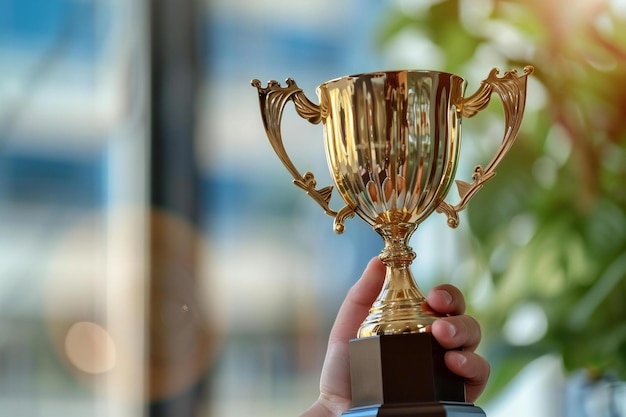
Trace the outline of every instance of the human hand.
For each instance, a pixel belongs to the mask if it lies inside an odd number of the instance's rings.
[[[465,379],[466,400],[473,403],[480,395],[486,386],[490,372],[490,366],[486,359],[474,352],[481,341],[481,330],[479,324],[473,317],[465,315],[465,300],[460,290],[450,284],[445,284],[433,288],[426,297],[426,301],[430,307],[438,313],[448,315],[437,320],[433,323],[431,333],[444,349],[454,349],[446,352],[444,358],[447,367],[454,373]]]
[[[349,291],[339,311],[329,337],[329,341],[320,381],[320,396],[317,400],[301,417],[337,417],[351,407],[351,389],[348,341],[356,336],[357,331],[382,287],[386,268],[378,258],[374,258],[368,264],[361,278]],[[474,352],[481,339],[480,326],[472,317],[464,315],[465,301],[460,291],[452,285],[442,285],[432,289],[425,300],[431,308],[442,315],[449,315],[436,321],[432,326],[432,334],[445,349],[464,349],[446,352],[444,360],[451,371],[465,378],[467,402],[474,402],[483,390],[489,377],[490,367],[486,360]]]

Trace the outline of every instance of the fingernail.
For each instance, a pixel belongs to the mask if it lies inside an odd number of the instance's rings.
[[[452,338],[456,335],[457,331],[457,328],[451,323],[447,321],[441,320],[441,321],[446,328],[450,338]]]
[[[459,352],[455,351],[450,351],[449,353],[453,354],[457,363],[458,366],[463,366],[465,365],[467,361],[467,357],[463,354]]]
[[[437,290],[436,293],[445,301],[446,305],[450,305],[452,301],[452,297],[450,293],[444,290]]]

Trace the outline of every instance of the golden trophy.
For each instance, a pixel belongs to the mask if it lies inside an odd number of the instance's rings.
[[[410,267],[416,255],[408,244],[413,231],[434,211],[446,214],[448,226],[455,228],[459,224],[458,213],[495,173],[495,169],[514,142],[520,127],[525,105],[527,78],[534,70],[528,65],[520,77],[514,69],[500,76],[495,67],[473,95],[463,98],[466,81],[457,75],[436,71],[408,70],[367,73],[342,77],[321,84],[317,89],[319,106],[310,101],[292,79],[287,79],[285,88],[273,80],[264,88],[259,80],[251,81],[258,91],[263,124],[272,147],[294,179],[294,183],[316,201],[334,220],[334,232],[343,233],[345,219],[356,214],[382,236],[384,243],[380,258],[387,268],[382,290],[350,345],[350,357],[353,407],[343,416],[397,416],[458,417],[485,416],[480,408],[466,402],[463,380],[449,371],[443,360],[444,351],[429,332],[430,326],[437,318],[425,302],[425,296],[414,280]],[[486,167],[476,165],[470,182],[455,180],[461,200],[455,206],[444,200],[453,182],[460,152],[462,118],[472,117],[487,106],[494,91],[499,95],[504,108],[505,128],[503,139],[495,155]],[[346,206],[335,212],[329,207],[333,186],[318,188],[313,173],[301,174],[291,161],[284,147],[281,135],[281,121],[285,104],[292,101],[298,114],[313,124],[323,123],[327,162],[336,187]]]

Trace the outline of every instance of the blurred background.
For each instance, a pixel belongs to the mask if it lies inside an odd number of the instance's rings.
[[[261,124],[257,95],[249,80],[294,79],[314,103],[316,85],[342,75],[388,69],[429,69],[453,72],[466,78],[470,95],[494,66],[504,70],[534,65],[521,135],[491,181],[470,204],[457,230],[448,229],[444,217],[432,215],[411,240],[418,257],[413,267],[419,285],[426,290],[440,282],[452,282],[465,292],[471,312],[483,326],[481,352],[493,365],[488,389],[478,402],[490,417],[514,416],[617,417],[626,415],[626,74],[626,0],[525,1],[501,0],[384,1],[362,0],[298,2],[279,0],[252,2],[237,0],[0,0],[0,415],[15,416],[294,416],[315,401],[327,336],[339,305],[371,257],[383,248],[379,237],[358,219],[347,220],[344,235],[334,235],[331,218],[295,186],[271,149]],[[474,165],[488,163],[503,133],[502,112],[496,96],[487,112],[465,121],[459,179],[469,180]],[[287,149],[301,172],[313,170],[320,185],[330,185],[320,126],[307,125],[288,104],[282,129]]]

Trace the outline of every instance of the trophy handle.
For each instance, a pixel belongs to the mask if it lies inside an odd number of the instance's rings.
[[[437,212],[447,214],[447,222],[450,227],[455,228],[459,225],[458,212],[462,211],[474,195],[482,188],[483,184],[495,176],[495,169],[509,149],[513,143],[519,131],[525,106],[527,77],[535,70],[532,66],[525,66],[523,75],[518,77],[516,70],[509,70],[501,77],[497,76],[500,71],[496,68],[492,69],[487,79],[483,80],[479,88],[472,96],[462,99],[457,108],[463,117],[470,118],[486,108],[494,91],[498,93],[503,105],[505,117],[505,130],[503,139],[500,146],[495,155],[486,168],[477,165],[472,176],[472,183],[456,180],[457,188],[461,199],[459,203],[453,206],[445,201],[441,202],[437,208]]]
[[[324,106],[320,106],[311,102],[297,85],[293,79],[289,78],[286,81],[287,87],[281,87],[278,82],[273,80],[269,82],[266,88],[262,87],[261,82],[257,79],[252,80],[251,84],[258,89],[262,120],[265,130],[273,149],[285,167],[293,177],[294,184],[303,190],[321,206],[326,214],[334,217],[334,231],[339,234],[343,232],[345,219],[354,215],[355,209],[346,205],[338,212],[333,211],[328,205],[332,196],[333,185],[316,190],[317,183],[313,173],[307,171],[303,176],[296,168],[284,147],[281,132],[281,124],[283,111],[287,101],[292,100],[299,115],[313,124],[318,124],[325,117],[327,110]]]

